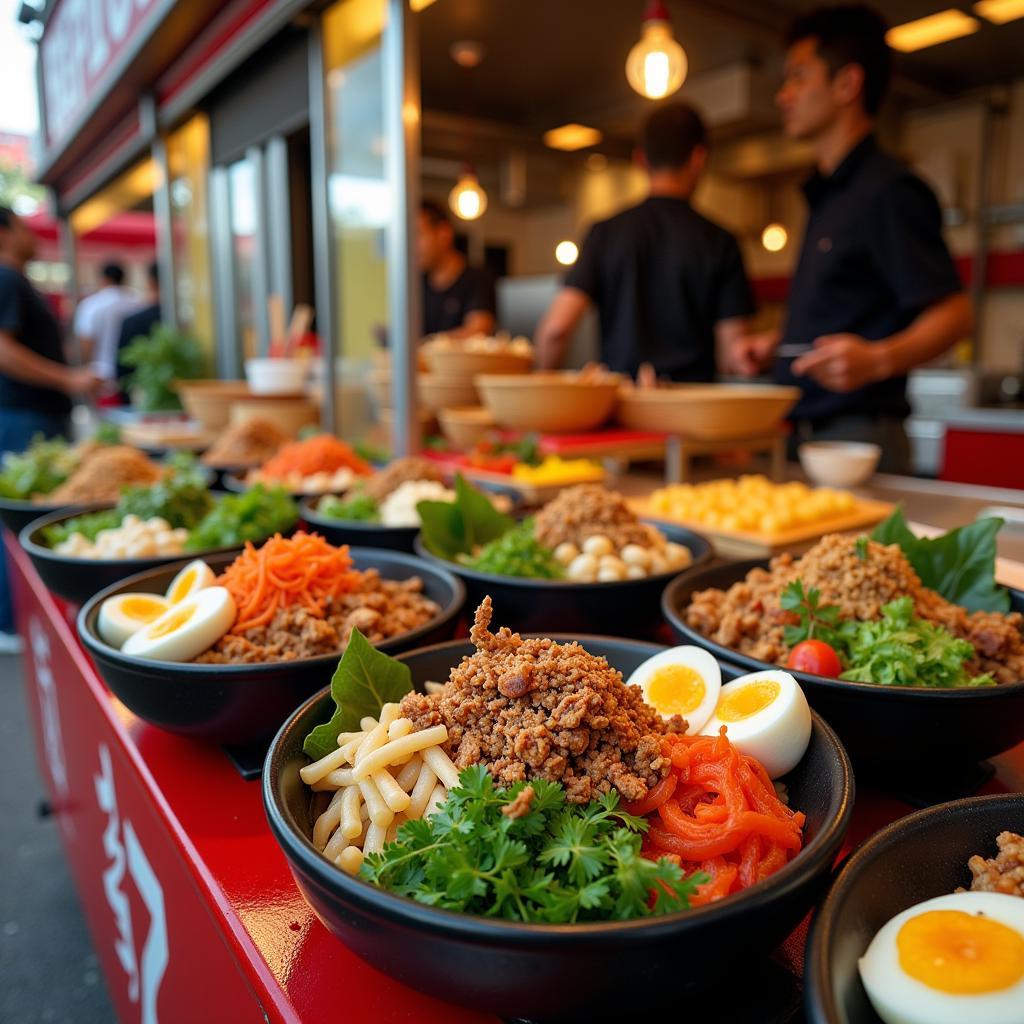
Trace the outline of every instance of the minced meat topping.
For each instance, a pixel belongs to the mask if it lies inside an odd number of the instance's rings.
[[[986,859],[979,855],[972,856],[967,864],[973,876],[970,891],[992,892],[1024,897],[1024,837],[1009,831],[1004,831],[998,835],[996,840],[998,851],[996,858]]]
[[[435,695],[408,694],[402,702],[402,715],[411,718],[418,729],[444,723],[449,736],[446,748],[458,768],[484,763],[500,787],[535,778],[562,782],[569,802],[584,803],[614,787],[625,801],[639,800],[669,771],[669,762],[661,753],[660,736],[666,732],[684,732],[687,724],[678,716],[667,722],[645,703],[639,688],[626,685],[605,659],[590,654],[577,643],[559,644],[549,639],[525,639],[505,627],[492,634],[488,628],[492,615],[491,599],[486,597],[477,610],[470,638],[477,650],[452,670],[448,683]]]

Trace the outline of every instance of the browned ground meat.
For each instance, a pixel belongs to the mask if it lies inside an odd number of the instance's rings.
[[[597,534],[607,536],[617,551],[628,544],[661,547],[665,540],[656,528],[640,522],[636,514],[630,509],[621,495],[594,484],[584,484],[565,489],[536,514],[534,534],[539,542],[553,549],[563,542],[569,542],[581,547],[586,539]]]
[[[377,473],[362,484],[363,491],[371,497],[380,502],[405,482],[422,480],[443,482],[443,475],[435,462],[419,456],[411,456],[397,459],[381,471]]]
[[[820,591],[822,604],[839,605],[842,617],[861,621],[879,618],[883,604],[903,595],[911,596],[918,616],[938,624],[973,644],[978,656],[965,667],[970,674],[991,673],[1000,684],[1024,679],[1024,617],[1017,613],[968,612],[922,586],[920,580],[898,546],[868,542],[866,559],[858,556],[854,538],[836,534],[825,536],[800,559],[786,552],[771,560],[770,570],[754,569],[726,591],[714,589],[696,592],[684,614],[688,625],[717,642],[761,660],[783,664],[789,652],[784,640],[784,626],[797,618],[780,607],[780,595],[789,582],[800,577],[804,585]]]
[[[249,630],[243,635],[228,634],[194,661],[202,663],[256,663],[293,660],[338,652],[346,647],[353,628],[358,628],[373,644],[408,632],[424,624],[439,612],[439,605],[422,594],[422,581],[417,576],[404,581],[381,580],[377,571],[371,569],[362,574],[361,586],[336,601],[329,610],[326,618],[319,618],[301,606],[279,610],[269,625]]]
[[[202,461],[213,466],[242,467],[258,465],[270,459],[289,438],[271,421],[259,418],[252,418],[231,426],[215,440],[212,446],[202,455]]]
[[[970,891],[995,892],[1024,897],[1024,837],[1007,830],[998,835],[996,840],[998,852],[994,859],[986,859],[978,854],[970,858],[968,865],[973,877]]]
[[[446,748],[458,768],[484,763],[500,786],[538,777],[563,783],[569,801],[583,803],[614,786],[625,800],[638,800],[668,771],[669,763],[660,752],[660,735],[668,731],[685,731],[685,722],[677,716],[668,723],[644,703],[639,687],[625,686],[620,673],[576,643],[560,645],[549,639],[524,639],[504,627],[494,634],[487,630],[493,613],[489,596],[478,607],[470,637],[477,650],[454,668],[444,689],[433,696],[410,694],[402,701],[402,712],[420,729],[443,722],[450,733]]]
[[[122,488],[127,486],[153,484],[163,476],[164,470],[150,460],[139,450],[128,446],[97,447],[87,455],[68,479],[45,498],[48,502],[54,504],[64,504],[115,501],[119,498]]]

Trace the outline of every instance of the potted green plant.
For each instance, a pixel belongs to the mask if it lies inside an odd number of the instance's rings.
[[[134,404],[142,412],[181,410],[181,402],[174,388],[175,381],[185,379],[197,379],[204,376],[206,368],[206,357],[197,339],[168,325],[157,323],[148,336],[136,336],[120,353],[120,362],[134,371],[124,380]]]

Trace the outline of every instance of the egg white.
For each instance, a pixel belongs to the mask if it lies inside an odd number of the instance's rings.
[[[170,602],[177,604],[203,589],[216,584],[216,575],[208,565],[199,558],[189,563],[175,575],[168,587],[165,595]],[[184,578],[190,573],[194,574],[188,589],[176,597],[172,598],[176,589]]]
[[[963,892],[939,897],[922,902],[895,916],[879,930],[858,963],[864,987],[875,1010],[886,1024],[1020,1024],[1024,1019],[1024,979],[1001,991],[975,995],[958,995],[937,991],[906,974],[900,964],[896,940],[900,929],[906,921],[923,913],[936,910],[959,910],[969,914],[982,914],[1015,930],[1024,938],[1024,899],[1006,894],[979,892]]]
[[[776,682],[780,688],[778,696],[765,708],[740,721],[724,722],[719,718],[717,707],[700,731],[702,735],[717,735],[724,724],[727,729],[727,736],[740,752],[755,757],[764,767],[771,779],[779,778],[793,769],[801,760],[809,745],[812,726],[811,713],[804,693],[792,675],[784,670],[770,669],[744,675],[721,687],[719,704],[730,694],[756,681],[769,680]]]
[[[229,591],[222,586],[206,587],[170,608],[164,615],[130,637],[122,649],[125,654],[149,659],[174,662],[186,662],[207,650],[231,628],[236,619],[236,605]],[[161,636],[167,625],[186,612],[192,612],[187,620]]]
[[[138,599],[143,599],[155,602],[163,606],[165,612],[171,605],[162,595],[132,592],[116,595],[104,601],[100,608],[97,624],[98,631],[104,641],[113,647],[121,648],[130,637],[154,620],[143,620],[125,613],[124,607],[127,602]]]
[[[687,667],[699,675],[704,684],[704,696],[693,710],[683,715],[688,724],[687,735],[697,734],[713,713],[718,701],[721,688],[721,670],[715,658],[704,649],[691,645],[682,645],[660,652],[641,663],[628,678],[628,684],[640,686],[647,703],[654,707],[648,696],[651,681],[658,670],[667,666],[677,665]],[[666,718],[672,717],[659,711]]]

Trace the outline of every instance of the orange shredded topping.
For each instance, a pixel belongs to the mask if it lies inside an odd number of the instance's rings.
[[[293,474],[306,477],[322,472],[332,473],[345,468],[351,469],[357,475],[372,476],[372,467],[356,455],[349,445],[329,434],[319,434],[302,441],[291,442],[282,446],[260,469],[260,476],[264,478],[284,479]]]
[[[242,634],[250,629],[269,624],[279,609],[301,604],[318,617],[324,618],[328,601],[352,590],[360,578],[359,572],[353,569],[347,546],[334,547],[320,536],[299,531],[289,539],[277,534],[257,548],[248,541],[244,550],[219,577],[218,582],[229,590],[239,611],[231,633]]]

